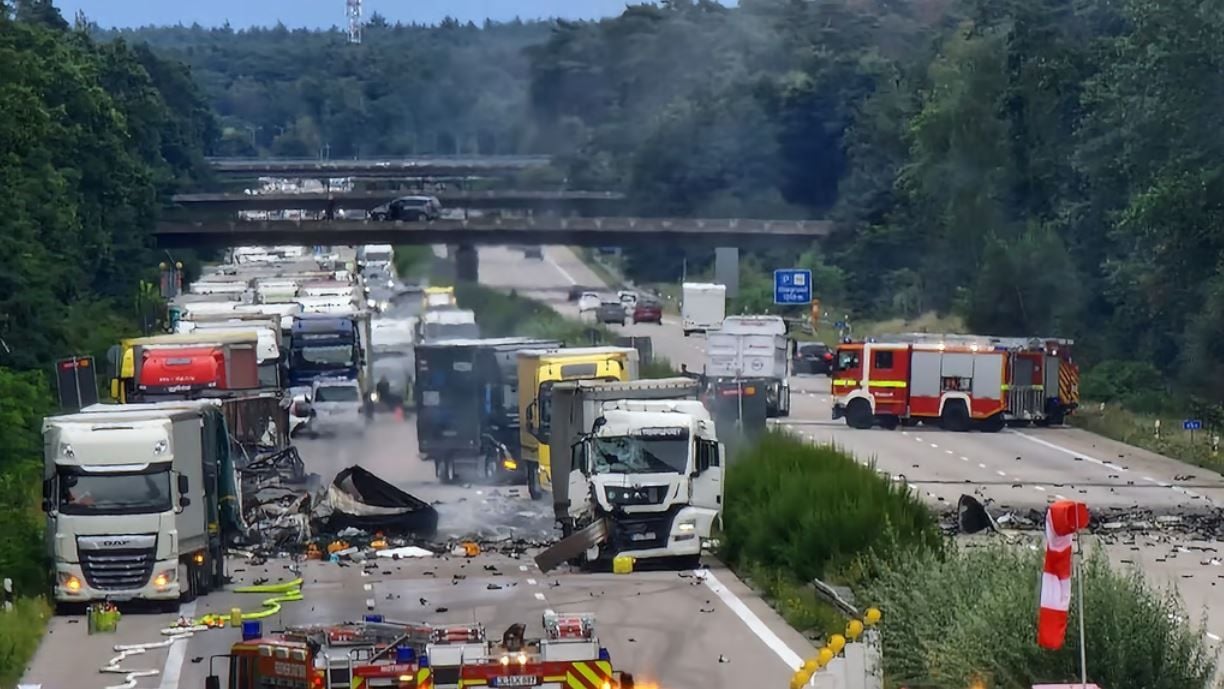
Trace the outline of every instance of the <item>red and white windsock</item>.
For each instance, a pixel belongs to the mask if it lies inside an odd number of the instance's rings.
[[[1040,607],[1038,623],[1038,646],[1055,651],[1063,646],[1071,597],[1072,555],[1072,541],[1074,533],[1088,525],[1089,513],[1086,504],[1062,499],[1048,508],[1045,527],[1046,547],[1040,594]]]

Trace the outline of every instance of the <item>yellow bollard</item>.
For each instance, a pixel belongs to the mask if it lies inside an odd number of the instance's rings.
[[[634,566],[634,557],[623,555],[619,555],[613,558],[613,574],[625,574],[632,573]]]
[[[233,607],[230,612],[230,626],[235,627],[240,627],[242,622],[242,612],[241,608]]]

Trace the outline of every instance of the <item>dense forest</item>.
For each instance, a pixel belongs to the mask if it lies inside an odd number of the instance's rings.
[[[55,358],[77,353],[104,354],[108,345],[137,330],[144,310],[157,302],[145,298],[163,255],[153,249],[152,227],[166,194],[208,173],[203,156],[217,130],[209,107],[184,66],[159,58],[149,48],[120,41],[101,42],[67,25],[48,0],[0,1],[0,184],[5,190],[4,211],[0,218],[0,368],[0,521],[0,571],[15,580],[19,593],[40,592],[44,574],[41,556],[41,515],[35,506],[41,467],[40,423],[53,406],[47,378]]]
[[[643,214],[831,218],[839,222],[837,237],[803,254],[800,261],[816,269],[821,296],[858,317],[913,316],[930,311],[961,314],[973,329],[1003,334],[1059,333],[1078,338],[1088,359],[1141,359],[1213,398],[1224,388],[1224,236],[1218,228],[1224,192],[1219,138],[1210,131],[1224,97],[1224,5],[1181,0],[742,0],[735,9],[707,0],[663,0],[599,22],[402,26],[374,18],[362,46],[347,45],[339,32],[177,27],[124,33],[190,65],[223,124],[219,153],[334,156],[441,152],[546,152],[558,155],[571,188],[624,188]],[[630,250],[629,274],[640,280],[677,279],[684,251]],[[765,269],[796,261],[780,252],[749,257],[748,288],[763,293]],[[692,251],[688,266],[698,269],[709,257]]]

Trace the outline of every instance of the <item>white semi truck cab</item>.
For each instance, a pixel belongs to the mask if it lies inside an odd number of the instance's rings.
[[[224,569],[217,487],[222,449],[217,447],[225,427],[218,410],[184,408],[186,402],[165,410],[147,409],[155,405],[133,405],[141,410],[70,414],[44,419],[43,433],[45,454],[43,508],[47,515],[48,553],[54,573],[53,598],[58,605],[103,600],[149,600],[175,605],[223,584]]]
[[[616,400],[603,403],[603,414],[594,422],[592,431],[573,445],[571,457],[575,470],[570,473],[571,517],[578,530],[573,537],[584,543],[583,555],[588,562],[606,561],[620,554],[637,558],[682,558],[688,565],[697,561],[722,513],[725,448],[719,441],[713,421],[705,407],[697,400]]]

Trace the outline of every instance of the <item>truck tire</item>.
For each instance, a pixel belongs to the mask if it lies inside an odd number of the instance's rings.
[[[971,418],[968,409],[963,400],[956,399],[946,402],[941,417],[941,424],[945,430],[956,432],[965,432],[969,430],[971,423]]]
[[[540,500],[543,496],[543,492],[539,484],[538,465],[529,463],[526,472],[526,483],[530,499],[535,500]]]
[[[435,460],[435,469],[437,478],[444,484],[453,484],[456,480],[456,475],[454,462],[448,458]]]
[[[198,581],[195,572],[195,568],[189,563],[184,563],[180,562],[179,567],[180,596],[178,603],[183,604],[193,602],[199,596]]]
[[[870,405],[865,399],[859,398],[850,401],[846,409],[845,416],[848,427],[859,429],[870,429],[875,421],[871,411]]]
[[[997,414],[979,422],[979,428],[982,432],[993,433],[1001,432],[1007,425],[1002,413]]]
[[[877,416],[877,420],[882,429],[889,430],[895,430],[900,424],[900,419],[894,415],[882,415]]]

